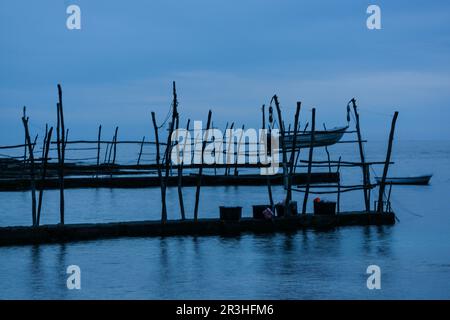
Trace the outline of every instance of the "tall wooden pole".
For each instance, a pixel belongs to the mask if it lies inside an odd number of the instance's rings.
[[[24,126],[25,131],[25,135],[28,148],[29,155],[30,161],[30,181],[32,197],[32,223],[33,227],[36,226],[36,193],[35,178],[34,161],[34,157],[32,149],[32,145],[29,133],[28,122],[29,118],[27,117],[22,117],[22,121]]]
[[[57,106],[58,114],[58,121],[60,132],[60,136],[57,141],[58,147],[59,172],[60,192],[60,224],[64,225],[65,218],[65,214],[64,183],[64,170],[65,148],[65,131],[64,116],[62,98],[62,89],[60,84],[58,84],[58,102]]]
[[[281,136],[281,143],[283,162],[282,167],[283,165],[283,184],[286,189],[287,185],[287,158],[285,142],[285,133],[284,122],[283,122],[281,110],[277,95],[274,95],[272,99],[274,100],[276,106]]]
[[[156,160],[158,176],[160,180],[161,190],[161,196],[162,206],[161,219],[163,223],[167,220],[167,216],[166,201],[164,189],[165,188],[164,184],[165,182],[163,178],[162,177],[162,172],[160,164],[160,151],[159,142],[158,131],[158,127],[156,123],[156,117],[154,112],[151,112],[152,120],[154,128],[155,133],[156,149]]]
[[[46,138],[44,139],[42,167],[41,182],[41,186],[39,192],[38,206],[37,213],[37,219],[36,223],[38,227],[40,223],[41,212],[43,197],[43,193],[45,188],[44,185],[46,177],[47,170],[48,158],[53,129],[53,127],[52,126],[46,135]]]
[[[233,135],[231,134],[234,127],[234,123],[233,121],[230,127],[230,136],[228,141],[226,141],[226,149],[227,147],[226,155],[225,172],[224,174],[227,176],[228,174],[228,166],[230,162],[230,152],[231,144],[234,143]]]
[[[274,204],[271,184],[270,175],[267,175],[266,181],[267,183],[268,194],[269,198],[270,206],[273,211],[274,207]],[[265,147],[264,150],[265,154],[264,157],[267,157],[268,152],[267,148],[268,150],[267,134],[265,134],[259,138],[263,140],[259,143],[263,143]],[[263,133],[265,132],[264,130],[266,125],[265,106],[264,104],[262,107],[262,125]],[[269,124],[269,139],[271,139],[271,129]]]
[[[113,142],[113,157],[112,164],[115,165],[116,161],[117,147],[117,143],[118,131],[119,127],[117,126],[116,125],[115,132]]]
[[[292,149],[290,157],[290,165],[288,177],[288,184],[286,200],[285,209],[285,216],[290,215],[291,212],[289,206],[290,206],[290,202],[292,198],[292,184],[293,176],[292,178],[293,173],[295,158],[295,154],[297,138],[297,133],[299,118],[299,116],[301,108],[301,102],[297,102],[296,109],[296,111],[294,119],[294,132]]]
[[[302,210],[302,214],[306,214],[306,210],[309,192],[310,186],[312,167],[313,152],[315,140],[315,108],[313,108],[312,111],[312,117],[311,136],[309,153],[308,162],[308,166],[307,181],[306,186],[303,203]]]
[[[178,187],[178,191],[180,210],[182,220],[185,220],[185,212],[183,196],[182,190],[183,178],[183,172],[184,158],[186,151],[187,139],[190,123],[190,119],[188,119],[186,127],[186,134],[184,138],[182,151],[184,156],[180,159],[179,164],[177,169],[178,177],[178,181],[177,183]],[[177,127],[178,129],[179,119],[179,115],[177,118]]]
[[[242,125],[242,131],[239,140],[236,150],[235,165],[234,172],[234,176],[237,176],[238,174],[238,162],[240,151],[241,146],[242,142],[243,134],[244,136],[245,125]],[[244,152],[245,150],[245,145],[244,146]],[[243,142],[245,143],[245,141]],[[245,158],[245,155],[244,156]]]
[[[101,137],[102,125],[99,125],[98,132],[97,152],[97,163],[96,178],[100,177],[99,176],[100,157],[101,147]]]
[[[172,140],[172,134],[174,130],[175,123],[178,116],[177,107],[178,104],[175,81],[173,81],[173,92],[172,115],[172,121],[170,122],[168,135],[164,159],[165,161],[165,181],[163,187],[164,199],[166,199],[166,193],[168,182],[170,170],[171,161],[172,145],[173,145]],[[167,212],[165,217],[167,220]]]
[[[370,179],[367,166],[366,165],[361,133],[360,126],[359,114],[358,114],[356,102],[355,98],[353,98],[350,102],[352,103],[356,121],[356,130],[358,141],[361,164],[363,175],[363,183],[364,187],[363,191],[364,193],[364,197],[365,209],[367,213],[370,212],[370,201],[368,189],[368,186],[370,182]]]
[[[395,127],[397,118],[398,116],[398,112],[396,111],[392,120],[390,132],[387,152],[386,156],[386,160],[384,166],[382,178],[379,186],[378,205],[377,212],[382,214],[383,210],[383,197],[385,189],[386,179],[388,171],[391,156],[393,140],[394,140]]]
[[[339,215],[340,211],[340,204],[341,190],[341,186],[340,181],[341,181],[340,177],[340,173],[341,157],[339,157],[339,159],[336,172],[338,174],[337,189],[337,212]]]
[[[141,156],[142,156],[143,148],[145,139],[145,135],[142,139],[140,146],[140,149],[138,157],[137,164],[138,165],[140,164]]]
[[[206,129],[205,136],[202,142],[201,167],[200,165],[198,176],[197,179],[196,192],[195,199],[194,216],[194,220],[197,221],[198,220],[198,216],[199,200],[201,183],[204,159],[204,152],[208,138],[208,134],[210,126],[212,113],[209,109],[208,116],[207,125]]]

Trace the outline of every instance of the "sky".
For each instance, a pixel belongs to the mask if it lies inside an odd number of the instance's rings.
[[[450,99],[450,1],[400,1],[320,0],[312,1],[288,0],[188,0],[117,1],[95,0],[44,0],[38,1],[0,0],[0,144],[14,144],[23,142],[22,107],[26,105],[32,134],[41,133],[46,124],[56,125],[57,84],[62,83],[66,125],[72,138],[96,139],[98,125],[102,124],[105,135],[112,136],[115,126],[119,126],[119,137],[140,140],[142,136],[152,137],[150,111],[155,111],[160,122],[164,120],[171,103],[171,83],[176,80],[183,124],[187,118],[206,121],[208,110],[212,109],[214,126],[223,127],[227,121],[257,127],[261,125],[260,105],[268,104],[273,94],[278,94],[286,122],[293,122],[296,101],[302,101],[301,124],[310,121],[312,107],[316,107],[318,123],[332,127],[346,124],[346,104],[352,97],[356,97],[360,110],[363,136],[375,140],[387,139],[392,113],[399,111],[397,138],[408,140],[432,140],[449,139]],[[366,26],[367,8],[371,3],[381,7],[381,30],[369,30]],[[66,28],[67,8],[72,3],[81,8],[81,30],[70,30]]]

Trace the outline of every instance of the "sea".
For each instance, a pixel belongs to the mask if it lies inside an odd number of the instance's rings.
[[[450,299],[450,141],[419,141],[395,140],[392,159],[395,163],[389,167],[389,176],[407,176],[434,174],[428,186],[393,186],[390,199],[398,220],[393,226],[343,227],[327,230],[300,230],[294,233],[260,234],[244,234],[232,237],[212,236],[192,236],[137,238],[123,238],[56,244],[0,247],[0,299]],[[66,223],[82,223],[147,220],[159,220],[161,215],[160,188],[130,189],[100,189],[69,189],[65,191],[66,207]],[[252,216],[252,205],[269,203],[267,186],[201,187],[199,216],[207,218],[219,217],[219,206],[243,206],[243,216]],[[0,192],[0,226],[31,225],[31,193],[27,192]],[[44,192],[42,224],[59,223],[59,194],[56,189]],[[360,161],[356,144],[340,144],[329,147],[330,158],[335,161],[340,155],[343,161]],[[363,191],[343,193],[341,200],[341,211],[361,210],[363,206]],[[364,146],[368,161],[385,161],[387,141],[372,141]],[[168,219],[180,219],[177,188],[168,188]],[[342,185],[362,183],[361,168],[341,168]],[[68,266],[77,265],[80,271],[80,289],[68,289]],[[195,187],[184,187],[183,192],[188,218],[193,216]],[[379,289],[368,286],[370,265],[379,267]],[[275,200],[281,201],[286,193],[280,185],[273,190]],[[382,166],[374,166],[370,173],[372,179],[382,173]],[[314,159],[328,159],[322,149],[314,152]],[[301,206],[304,193],[294,192],[293,199]],[[135,157],[137,151],[124,151],[120,145],[118,154]],[[336,194],[318,196],[323,199],[335,201]],[[309,195],[308,212],[312,212],[311,202],[317,195]],[[308,152],[302,151],[301,157],[306,160]],[[377,196],[376,188],[371,195],[373,201]],[[305,172],[307,168],[299,167],[296,172]],[[314,171],[329,171],[325,167]]]

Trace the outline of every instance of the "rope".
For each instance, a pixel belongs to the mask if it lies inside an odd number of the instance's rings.
[[[158,128],[159,129],[160,129],[165,126],[165,125],[170,118],[172,114],[173,110],[173,106],[172,104],[167,114],[165,119],[161,125],[156,127]]]

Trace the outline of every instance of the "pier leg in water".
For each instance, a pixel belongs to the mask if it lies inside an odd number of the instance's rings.
[[[155,133],[156,147],[156,161],[158,176],[160,180],[161,194],[162,208],[161,217],[161,221],[164,223],[167,219],[166,198],[165,200],[164,184],[165,182],[162,176],[162,173],[160,163],[160,153],[159,142],[158,131],[158,127],[156,123],[156,117],[154,112],[152,112],[151,115]]]
[[[385,189],[386,179],[388,171],[391,155],[392,150],[392,146],[394,138],[395,129],[396,121],[398,116],[398,112],[396,111],[392,120],[390,133],[389,138],[388,147],[385,164],[384,166],[382,178],[380,183],[379,190],[378,205],[377,212],[382,213],[383,211],[383,197]]]
[[[62,89],[60,84],[58,84],[58,98],[59,102],[57,104],[57,112],[58,116],[57,125],[58,136],[57,140],[58,152],[59,170],[60,192],[60,224],[64,226],[65,214],[65,210],[64,187],[64,170],[65,148],[65,133],[64,116],[62,98]]]
[[[308,170],[306,186],[303,203],[302,210],[302,215],[306,214],[306,210],[311,179],[312,163],[314,146],[315,136],[315,108],[313,108],[312,111],[312,118],[311,135],[311,139],[309,152],[308,163]]]
[[[194,216],[194,220],[196,221],[198,220],[198,216],[199,200],[201,183],[202,175],[204,160],[204,152],[208,138],[208,133],[210,126],[212,113],[209,109],[207,124],[205,135],[205,136],[202,143],[201,165],[199,169],[199,173],[198,173],[196,190],[195,201]]]
[[[35,181],[34,162],[34,157],[32,149],[32,145],[29,133],[28,122],[29,118],[27,117],[22,117],[22,121],[24,126],[25,131],[25,135],[28,147],[29,154],[30,160],[30,178],[32,197],[32,226],[36,226],[36,193]]]
[[[364,187],[363,189],[364,195],[364,199],[366,212],[370,212],[370,202],[368,190],[368,187],[370,180],[368,169],[365,163],[365,156],[362,141],[360,126],[359,114],[358,114],[356,102],[355,98],[349,101],[352,103],[356,121],[356,127],[360,156],[363,175],[363,183]]]

